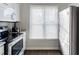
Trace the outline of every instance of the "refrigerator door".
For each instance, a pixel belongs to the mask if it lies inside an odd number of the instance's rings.
[[[59,20],[60,28],[59,33],[59,37],[61,48],[63,54],[67,55],[71,54],[69,52],[69,31],[70,19],[70,12],[71,12],[70,8],[71,7],[67,8],[60,12],[59,14],[60,22]]]
[[[76,54],[76,19],[77,21],[76,17],[77,19],[76,14],[76,7],[72,6],[73,7],[69,7],[61,11],[59,14],[60,21],[59,22],[60,29],[59,30],[59,36],[60,46],[63,54],[68,55]]]

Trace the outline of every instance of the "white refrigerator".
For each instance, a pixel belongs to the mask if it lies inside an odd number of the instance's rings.
[[[77,39],[76,35],[77,37],[77,7],[73,6],[71,6],[59,12],[59,37],[60,49],[62,53],[62,54],[67,55],[75,55],[77,50],[76,43]]]

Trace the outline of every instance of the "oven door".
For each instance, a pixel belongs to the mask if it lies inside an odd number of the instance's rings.
[[[23,54],[24,51],[23,46],[23,36],[21,36],[15,39],[14,40],[14,41],[9,44],[8,47],[8,54],[11,55],[18,55]]]

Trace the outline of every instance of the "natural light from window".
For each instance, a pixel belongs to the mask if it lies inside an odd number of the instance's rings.
[[[29,32],[30,30],[29,34],[29,38],[32,39],[58,39],[58,7],[56,6],[43,6],[35,5],[37,6],[33,5],[35,6],[30,6],[30,28]]]

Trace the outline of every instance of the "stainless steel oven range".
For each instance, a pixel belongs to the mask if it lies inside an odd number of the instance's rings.
[[[17,37],[10,41],[9,42],[11,43],[8,43],[8,55],[20,55],[24,53],[23,44],[23,35],[22,34]]]

